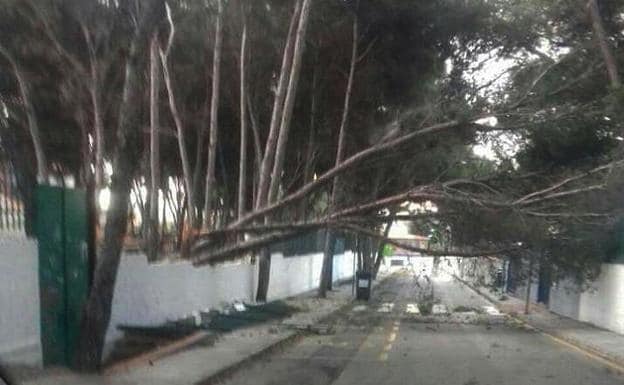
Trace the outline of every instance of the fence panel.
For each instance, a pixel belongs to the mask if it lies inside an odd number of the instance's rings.
[[[24,233],[24,205],[18,189],[16,176],[10,162],[2,158],[0,153],[0,234],[13,233]]]

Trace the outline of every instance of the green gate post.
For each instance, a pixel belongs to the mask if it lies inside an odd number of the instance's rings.
[[[82,308],[88,294],[88,282],[89,272],[87,240],[87,223],[86,196],[84,191],[48,186],[38,186],[35,195],[37,213],[36,218],[36,227],[38,240],[41,320],[40,320],[42,353],[44,365],[70,365],[79,335],[79,325]]]
[[[87,299],[89,287],[89,277],[88,244],[87,246],[88,232],[86,194],[84,190],[66,189],[64,193],[64,212],[65,258],[66,302],[66,315],[67,327],[66,338],[67,360],[70,365],[78,342],[80,330],[80,323],[83,306]]]
[[[63,228],[63,194],[61,188],[46,186],[38,186],[36,190],[36,228],[38,241],[40,300],[40,324],[43,365],[67,365],[67,354],[65,344],[66,338],[66,306]]]

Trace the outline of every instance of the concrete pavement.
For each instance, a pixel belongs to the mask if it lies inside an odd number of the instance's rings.
[[[530,314],[524,315],[525,300],[509,296],[504,300],[500,300],[500,295],[485,288],[475,288],[470,286],[475,293],[479,293],[504,311],[514,315],[518,319],[535,328],[554,337],[561,339],[582,349],[618,364],[624,367],[624,335],[590,325],[590,324],[555,314],[540,304],[530,304]]]
[[[413,273],[404,273],[392,278],[378,288],[366,308],[340,313],[333,321],[337,333],[329,336],[311,336],[278,354],[267,357],[234,374],[226,383],[230,385],[247,384],[261,385],[298,384],[320,385],[331,384],[343,385],[390,384],[443,384],[447,385],[508,384],[512,385],[537,384],[611,384],[624,383],[624,377],[612,369],[574,349],[558,344],[538,333],[506,323],[493,324],[487,321],[475,324],[448,323],[449,316],[439,316],[427,319],[406,314],[407,306],[421,296],[419,292],[423,285],[416,285]],[[431,280],[434,300],[452,310],[458,307],[477,308],[490,305],[487,301],[449,277]],[[391,312],[378,312],[381,307],[391,307]]]

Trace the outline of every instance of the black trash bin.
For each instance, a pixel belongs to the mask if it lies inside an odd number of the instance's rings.
[[[358,271],[356,274],[356,300],[363,300],[367,301],[370,299],[371,289],[372,273],[363,271]]]

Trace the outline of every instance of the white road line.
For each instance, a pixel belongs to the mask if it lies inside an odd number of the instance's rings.
[[[417,305],[418,304],[416,304],[411,303],[406,305],[406,309],[405,312],[409,314],[416,314],[416,315],[420,314],[420,311]]]

